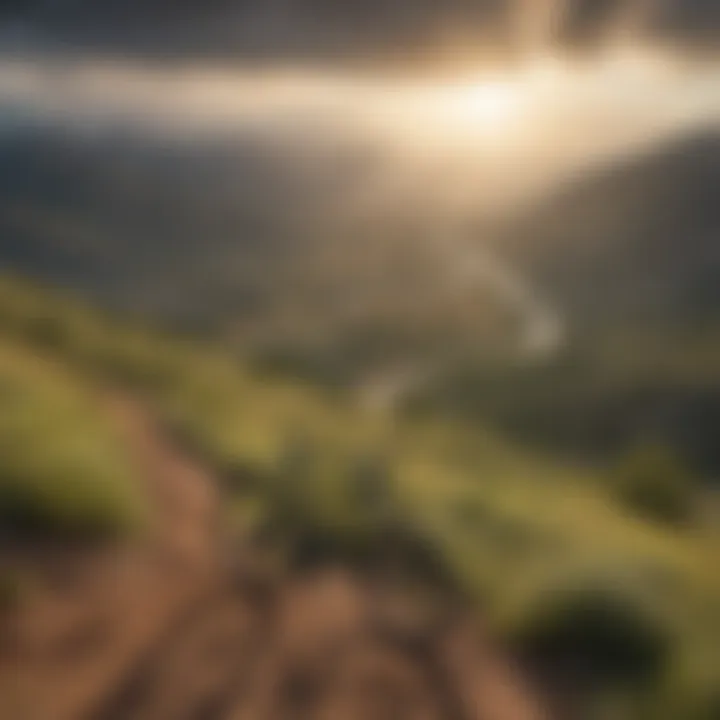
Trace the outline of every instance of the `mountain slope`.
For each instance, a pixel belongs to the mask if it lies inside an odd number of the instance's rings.
[[[532,210],[511,230],[505,246],[510,256],[531,274],[559,303],[570,316],[578,320],[579,332],[585,323],[607,323],[617,326],[647,324],[676,329],[696,323],[713,323],[720,312],[720,136],[710,130],[656,149],[647,154],[580,177]]]
[[[450,370],[427,395],[431,405],[497,423],[527,443],[604,462],[638,443],[655,442],[671,445],[714,479],[720,465],[715,429],[720,421],[720,140],[712,131],[663,146],[643,156],[577,178],[519,218],[505,234],[498,249],[528,276],[565,318],[568,344],[554,357],[532,365],[504,363],[501,368],[475,364]]]
[[[478,337],[501,341],[505,333],[502,303],[481,285],[459,297],[450,285],[453,267],[423,219],[397,189],[377,198],[376,184],[387,183],[385,163],[375,145],[338,140],[305,157],[302,148],[273,134],[249,131],[227,143],[220,139],[197,143],[136,137],[111,130],[99,144],[81,135],[30,129],[0,138],[0,260],[19,271],[91,293],[104,303],[222,338],[247,350],[266,350],[275,356],[298,355],[308,367],[315,365],[332,378],[413,355],[431,353],[435,347],[461,345]],[[402,169],[387,176],[406,182]]]
[[[102,662],[90,663],[109,638],[108,611],[133,622],[128,642],[146,641],[145,613],[126,611],[148,593],[165,603],[168,587],[158,590],[157,562],[185,596],[194,533],[177,532],[173,518],[203,529],[196,539],[202,549],[216,540],[250,536],[270,546],[292,569],[327,564],[373,573],[390,563],[390,573],[416,601],[421,587],[453,599],[452,611],[484,601],[486,622],[497,633],[532,652],[543,668],[563,660],[563,629],[581,623],[579,652],[593,664],[604,660],[573,608],[589,596],[604,619],[609,611],[623,657],[650,632],[650,662],[620,679],[622,684],[652,680],[652,703],[673,709],[668,719],[708,708],[713,677],[676,675],[675,660],[711,670],[718,628],[713,611],[720,593],[714,571],[715,541],[703,519],[695,519],[697,532],[685,534],[621,510],[597,476],[530,456],[479,429],[431,420],[399,420],[367,413],[297,385],[256,376],[220,350],[121,323],[61,295],[50,294],[16,279],[0,279],[0,346],[41,357],[39,369],[60,367],[97,400],[100,389],[114,388],[108,416],[118,421],[135,469],[153,467],[156,509],[167,522],[162,533],[148,533],[116,560],[158,541],[163,547],[122,572],[140,570],[139,584],[123,582],[123,592],[109,590],[113,600],[93,607],[91,593],[74,595],[63,585],[65,600],[87,618],[103,607],[97,624],[69,625],[52,648],[52,662],[43,665],[65,703],[99,691],[98,717],[132,708],[151,713],[174,707],[178,683],[188,692],[187,701],[197,708],[216,707],[218,714],[257,696],[234,694],[247,669],[234,651],[204,656],[228,632],[241,643],[246,631],[265,627],[252,612],[247,625],[238,621],[245,611],[243,574],[217,577],[220,587],[195,584],[195,590],[208,590],[182,621],[125,670],[115,691],[102,697],[103,684],[93,685],[61,673],[90,664],[99,680],[128,655],[102,656]],[[398,629],[393,598],[380,631],[391,635],[373,647],[383,653],[419,640],[414,630]],[[505,702],[493,694],[505,672],[487,657],[488,690],[482,702]],[[215,476],[223,505],[205,504],[206,490],[194,491]],[[615,679],[592,673],[597,693],[613,692]],[[280,585],[280,610],[286,597],[294,609],[300,607],[292,586]],[[461,667],[475,668],[470,648],[456,648]],[[669,656],[672,679],[665,682],[655,671]],[[292,667],[268,673],[272,682],[293,674]],[[219,565],[223,569],[239,549],[235,544]],[[29,628],[36,634],[39,627],[30,605]],[[179,677],[198,679],[202,686],[176,681]],[[40,676],[28,665],[28,683]],[[476,708],[478,699],[465,695],[463,700]],[[309,606],[327,607],[311,595]],[[478,686],[465,676],[462,686]],[[30,698],[49,699],[39,691]]]

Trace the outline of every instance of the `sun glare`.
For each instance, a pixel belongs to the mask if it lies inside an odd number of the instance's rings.
[[[516,84],[510,82],[496,81],[486,81],[475,84],[460,87],[453,93],[454,97],[449,98],[450,109],[469,122],[481,125],[490,125],[503,124],[514,120],[521,111],[522,101],[522,96]]]
[[[426,89],[414,107],[413,114],[416,123],[418,118],[423,118],[422,128],[445,145],[455,143],[465,148],[476,147],[479,141],[485,147],[497,147],[504,146],[515,138],[530,109],[529,104],[528,88],[520,78],[482,78],[465,80]]]

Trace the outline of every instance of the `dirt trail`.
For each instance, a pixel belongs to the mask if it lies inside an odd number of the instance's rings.
[[[151,500],[153,529],[131,549],[59,560],[63,574],[45,578],[46,586],[13,615],[0,645],[0,720],[431,720],[539,720],[544,717],[517,674],[478,634],[469,619],[456,615],[440,631],[431,623],[406,621],[416,613],[412,597],[400,597],[400,614],[386,612],[390,601],[399,604],[388,588],[371,588],[367,580],[346,569],[334,566],[297,576],[250,573],[228,553],[220,533],[220,496],[215,479],[172,444],[140,404],[114,396],[106,404],[131,452]]]

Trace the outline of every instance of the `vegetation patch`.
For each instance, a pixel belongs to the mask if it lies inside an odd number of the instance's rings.
[[[647,446],[638,448],[629,454],[618,467],[615,474],[614,491],[619,500],[632,511],[650,519],[675,525],[687,525],[692,518],[697,490],[699,484],[677,457],[662,446]]]
[[[24,451],[3,455],[5,498],[0,504],[6,517],[24,518],[20,526],[105,532],[128,527],[136,514],[121,454],[74,377],[124,386],[152,408],[180,442],[224,479],[229,522],[240,522],[278,540],[296,562],[315,562],[330,558],[349,562],[386,564],[483,603],[487,617],[528,655],[562,664],[582,654],[593,682],[611,693],[623,683],[653,699],[653,712],[626,713],[631,719],[664,718],[657,708],[679,708],[668,720],[692,716],[695,707],[707,707],[715,679],[705,677],[720,636],[720,589],[716,572],[717,538],[710,533],[677,532],[676,523],[686,513],[685,495],[651,489],[657,479],[674,487],[677,480],[672,462],[647,475],[647,460],[629,462],[613,484],[604,473],[523,452],[478,424],[458,423],[427,416],[392,418],[335,401],[298,384],[261,377],[221,350],[115,322],[16,281],[0,281],[0,343],[33,349],[3,354],[5,406],[17,408],[2,419],[1,443]],[[40,340],[28,314],[51,315],[54,341]],[[646,477],[652,478],[650,494],[621,494],[620,487],[645,487]],[[619,575],[632,578],[632,591],[610,579]],[[623,512],[617,498],[632,498],[632,512]],[[580,582],[570,569],[579,567],[592,582]],[[58,365],[69,368],[68,374],[48,371]],[[53,359],[47,363],[34,356],[42,351]]]
[[[120,536],[138,525],[141,515],[141,503],[133,488],[132,477],[124,456],[100,413],[70,375],[28,353],[0,344],[0,525],[10,536],[29,538],[46,537],[71,538]]]

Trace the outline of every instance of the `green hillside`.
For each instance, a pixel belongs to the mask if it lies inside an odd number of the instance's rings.
[[[2,406],[0,421],[0,445],[3,451],[0,466],[0,525],[9,536],[53,538],[94,538],[121,535],[138,527],[142,517],[142,503],[133,487],[131,471],[120,447],[106,423],[99,419],[87,387],[71,374],[14,343],[3,341],[0,347],[0,395]]]
[[[520,452],[485,430],[431,420],[393,420],[286,382],[256,376],[221,351],[113,320],[75,301],[7,277],[0,282],[0,332],[2,385],[21,388],[11,395],[14,423],[2,418],[2,443],[21,437],[13,453],[1,455],[0,516],[22,519],[23,533],[97,528],[124,528],[137,503],[121,452],[106,431],[96,392],[110,387],[139,399],[156,412],[176,439],[217,472],[227,494],[227,523],[261,532],[285,548],[288,561],[304,562],[330,556],[371,568],[386,555],[389,539],[419,576],[483,605],[497,628],[534,655],[552,657],[562,630],[557,618],[575,618],[576,598],[592,597],[635,620],[618,633],[620,647],[636,641],[635,630],[648,624],[659,645],[652,660],[660,662],[646,687],[640,679],[648,667],[639,659],[632,701],[654,708],[652,718],[705,717],[717,662],[720,590],[714,568],[716,525],[693,514],[686,529],[638,514],[611,498],[604,478]],[[601,691],[626,691],[601,674],[598,680]]]

